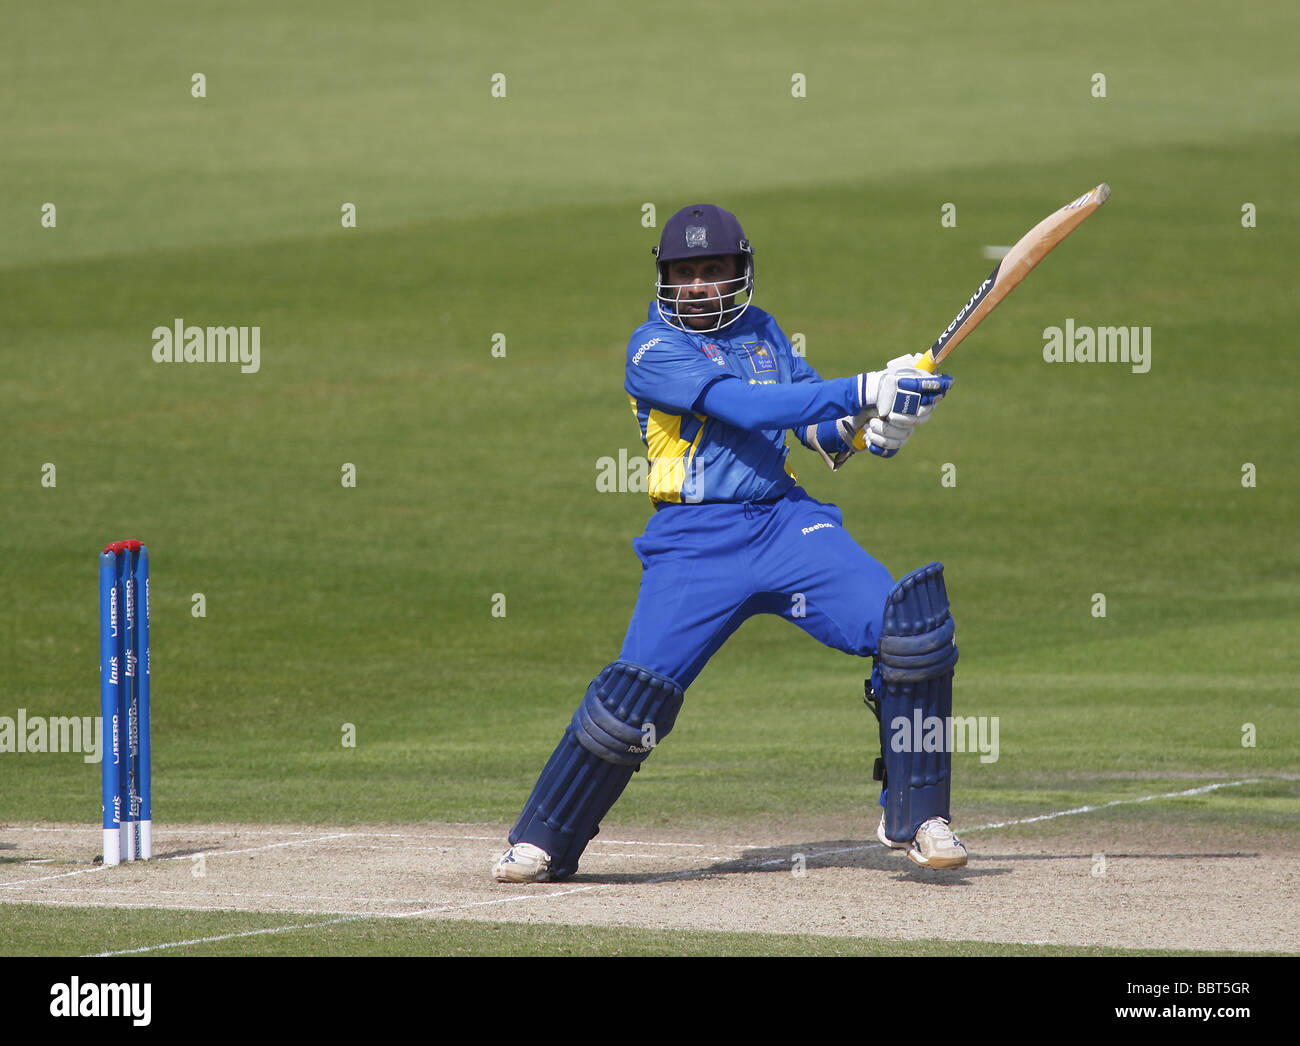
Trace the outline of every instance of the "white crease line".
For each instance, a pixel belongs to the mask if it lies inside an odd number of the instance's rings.
[[[508,897],[489,900],[448,905],[407,913],[394,914],[392,918],[408,918],[487,906],[513,903],[526,900],[547,899],[566,896],[571,894],[606,888],[614,884],[597,883],[589,885],[559,890],[548,894],[519,894]]]
[[[95,826],[90,827],[80,826],[40,826],[36,825],[26,826],[9,823],[4,826],[5,831],[20,832],[43,832],[60,833],[95,834],[101,832],[102,828]]]
[[[669,861],[698,861],[702,860],[719,861],[738,859],[730,855],[709,855],[697,854],[675,855],[636,853],[630,852],[624,853],[605,851],[588,851],[584,853],[584,857],[606,857]]]
[[[30,903],[54,907],[87,907],[100,909],[147,910],[172,910],[191,913],[203,913],[218,912],[232,914],[284,914],[334,916],[358,914],[352,911],[344,911],[337,908],[315,909],[310,908],[270,909],[252,909],[216,904],[211,905],[179,904],[167,904],[154,902],[142,903],[132,903],[118,900],[112,901],[100,901],[73,899],[53,899],[42,896],[38,901],[0,901],[0,904]],[[398,913],[372,912],[367,917],[389,917]]]
[[[0,882],[0,888],[6,888],[14,886],[47,881],[102,871],[104,866],[98,866],[29,879],[4,882]]]
[[[712,846],[731,846],[737,849],[745,849],[744,844],[719,844],[713,843],[709,844],[666,842],[652,842],[640,840],[629,840],[607,839],[602,841],[607,844],[620,845],[655,846],[673,846],[699,848],[703,849]]]
[[[509,845],[504,835],[478,836],[464,835],[392,833],[352,831],[324,838],[366,838],[408,840],[429,840],[478,841],[499,843],[503,848]],[[748,848],[743,844],[676,842],[655,842],[640,840],[630,840],[608,839],[601,842],[613,845],[627,845],[651,847],[671,847],[701,849],[713,847],[732,847],[739,850]]]
[[[310,835],[319,829],[263,828],[236,825],[230,826],[196,824],[192,825],[182,823],[170,827],[175,834],[183,836],[188,833],[199,835],[205,834],[246,835]],[[345,834],[360,837],[407,839],[445,839],[490,841],[504,841],[504,835],[474,835],[408,832],[366,831],[351,830]],[[6,826],[6,830],[59,833],[98,834],[102,829],[96,827],[68,826],[20,826],[11,824]],[[623,845],[672,846],[703,848],[718,844],[683,842],[656,842],[641,840],[610,839],[606,842]]]
[[[135,898],[154,897],[170,898],[191,897],[198,901],[244,898],[255,898],[269,900],[321,900],[362,904],[402,906],[435,903],[434,899],[420,899],[385,897],[360,897],[342,893],[331,893],[248,891],[170,889],[162,887],[151,889],[143,889],[132,886],[129,893]],[[44,893],[38,895],[43,899],[51,896],[79,894],[80,890],[76,887],[69,887],[54,894]],[[330,914],[345,914],[352,909],[330,909]],[[295,909],[309,915],[310,910]]]
[[[359,837],[406,839],[424,839],[428,840],[443,839],[462,841],[483,841],[500,843],[504,847],[509,845],[504,835],[479,836],[434,834],[412,834],[369,832],[355,832],[349,834]],[[614,845],[628,845],[652,847],[673,847],[702,849],[721,846],[726,847],[730,845],[737,849],[745,849],[743,844],[698,843],[688,842],[656,842],[641,840],[601,839],[603,843]]]
[[[286,827],[282,829],[235,825],[181,824],[167,826],[182,836],[191,830],[194,834],[255,835],[309,835],[320,829],[297,829]],[[17,832],[34,832],[96,834],[102,831],[100,827],[21,825],[10,823],[4,826],[6,830]]]
[[[207,850],[193,853],[175,854],[167,855],[158,859],[165,860],[192,860],[199,857],[223,857],[319,842],[325,842],[336,839],[347,838],[358,833],[337,833],[323,836],[291,840],[236,850]]]
[[[405,840],[431,840],[478,841],[500,843],[503,847],[508,845],[504,835],[465,835],[409,833],[373,831],[349,831],[318,838],[322,841],[333,839],[362,838]],[[183,844],[187,835],[292,835],[311,836],[314,832],[299,830],[251,829],[198,825],[190,826],[181,824],[170,829],[167,835],[176,837],[176,841]],[[601,842],[613,845],[626,845],[652,847],[671,847],[700,849],[721,847],[742,850],[749,848],[746,844],[706,843],[608,839]],[[99,833],[99,828],[59,827],[33,827],[14,830],[90,834]],[[250,849],[224,852],[204,851],[207,855],[251,852],[261,846]],[[171,859],[197,856],[193,854],[163,856],[157,859]],[[269,845],[292,845],[310,838]]]
[[[339,838],[344,838],[355,833],[340,833],[336,834],[280,842],[262,846],[229,851],[211,850],[190,853],[161,855],[152,859],[158,861],[193,860],[197,858],[224,857],[316,842],[324,842]],[[0,882],[0,887],[13,886],[99,871],[111,866],[98,865],[94,867],[32,879],[7,882]],[[127,868],[138,862],[123,862],[118,867]],[[148,865],[148,861],[141,861],[139,865]]]
[[[182,947],[271,934],[338,925],[375,918],[401,919],[430,915],[471,908],[512,903],[523,900],[552,898],[601,888],[607,884],[594,884],[540,895],[536,894],[520,895],[484,901],[425,909],[406,913],[374,913],[358,914],[312,923],[268,928],[160,944],[138,948],[98,953],[94,957],[110,957],[142,953],[170,948]]]
[[[374,832],[356,832],[358,837],[388,838],[401,840],[406,839],[447,839],[461,841],[503,841],[505,837],[500,835],[484,836],[436,834],[387,833]]]
[[[1070,815],[1093,812],[1121,805],[1128,805],[1161,799],[1183,797],[1205,793],[1223,788],[1258,783],[1265,779],[1256,778],[1225,782],[1221,782],[1180,791],[1150,795],[1134,799],[1116,800],[1101,804],[1078,807],[1073,809],[962,829],[966,832],[970,832],[995,829],[1017,825],[1033,823]]]
[[[354,915],[345,917],[306,924],[265,928],[229,934],[164,943],[137,948],[97,953],[91,957],[109,957],[138,954],[172,948],[203,944],[320,927],[332,926],[355,921],[373,916]]]

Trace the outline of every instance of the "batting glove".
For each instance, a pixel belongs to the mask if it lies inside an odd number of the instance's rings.
[[[914,425],[926,421],[934,407],[946,394],[955,379],[945,374],[929,374],[911,366],[858,374],[859,411],[857,417],[864,422],[874,417],[886,418],[895,425]]]
[[[851,418],[840,420],[839,429],[843,441],[851,448],[834,456],[831,467],[837,470],[854,453],[865,450],[882,457],[892,457],[905,443],[915,426],[928,420],[935,406],[946,394],[953,382],[953,377],[944,374],[932,375],[913,366],[920,356],[904,355],[889,361],[885,370],[858,375],[858,388],[861,410]]]
[[[871,418],[853,435],[851,440],[846,440],[847,448],[831,456],[822,455],[834,472],[839,470],[846,461],[860,450],[866,450],[875,455],[886,458],[894,456],[910,438],[914,430],[915,425],[896,425],[883,418]],[[854,419],[841,419],[840,426]]]
[[[869,452],[884,458],[892,457],[898,452],[911,436],[914,430],[912,425],[895,425],[883,418],[872,418],[861,432],[859,438],[864,441]]]

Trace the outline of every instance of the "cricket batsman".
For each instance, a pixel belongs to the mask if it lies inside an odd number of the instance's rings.
[[[967,852],[950,827],[950,751],[913,736],[913,722],[949,722],[957,646],[940,562],[913,571],[897,581],[848,534],[840,510],[805,493],[787,466],[786,429],[836,471],[862,449],[879,458],[894,457],[949,390],[952,378],[915,369],[916,356],[899,357],[880,370],[825,380],[800,356],[772,317],[754,305],[754,253],[737,217],[716,205],[686,206],[668,219],[656,248],[656,300],[628,343],[624,385],[650,462],[649,492],[655,511],[634,547],[643,567],[638,598],[620,653],[591,682],[508,837],[510,846],[492,867],[495,880],[518,883],[560,880],[575,874],[585,848],[635,772],[674,727],[687,690],[709,659],[748,617],[777,614],[837,651],[873,659],[867,700],[880,721],[880,840],[922,866],[949,869],[966,864]]]

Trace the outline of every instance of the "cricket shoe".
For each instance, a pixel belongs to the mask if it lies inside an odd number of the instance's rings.
[[[933,817],[922,823],[907,854],[908,858],[920,866],[941,869],[961,867],[967,865],[968,855],[964,846],[951,830],[949,821],[940,817]]]
[[[549,881],[550,855],[540,848],[530,843],[520,843],[514,845],[503,854],[493,866],[492,874],[495,880],[502,882],[524,883]]]
[[[885,832],[885,822],[883,814],[876,834],[882,844],[894,849],[907,851],[907,857],[919,866],[940,869],[963,867],[967,864],[968,854],[963,844],[953,833],[947,820],[940,817],[933,817],[924,822],[911,842],[901,842],[889,839]]]

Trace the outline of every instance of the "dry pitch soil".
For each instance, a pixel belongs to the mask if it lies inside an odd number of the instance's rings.
[[[966,868],[940,872],[918,868],[900,854],[882,848],[862,820],[762,824],[747,832],[606,828],[592,844],[576,877],[559,884],[503,885],[489,879],[489,866],[503,848],[504,825],[461,824],[313,826],[159,825],[155,831],[155,861],[109,868],[94,863],[100,833],[93,827],[50,824],[0,825],[0,902],[278,912],[291,927],[299,916],[498,920],[508,922],[878,937],[899,940],[935,939],[1205,951],[1300,951],[1300,890],[1294,841],[1193,826],[1167,827],[1157,819],[1100,820],[1084,817],[994,829],[975,819],[956,825],[972,854]]]

